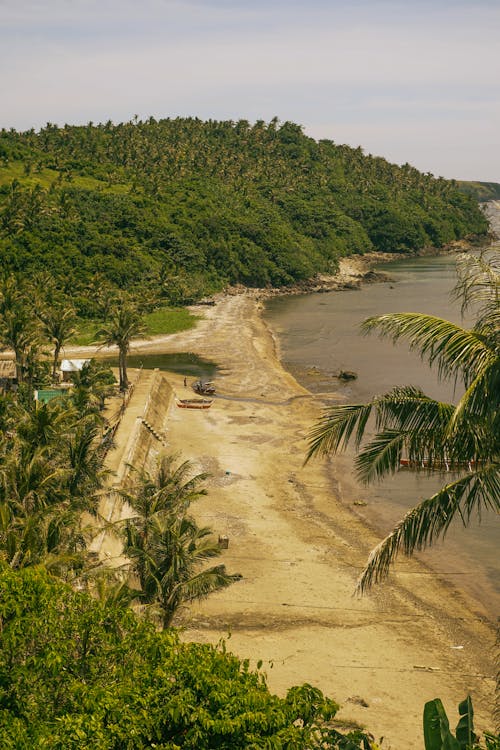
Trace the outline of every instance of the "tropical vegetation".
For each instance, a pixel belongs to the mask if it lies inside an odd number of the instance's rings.
[[[186,461],[176,465],[176,456],[169,455],[160,457],[154,476],[145,470],[136,473],[135,481],[120,493],[130,507],[132,513],[120,525],[124,541],[123,553],[130,562],[126,567],[129,575],[138,582],[139,590],[130,592],[143,604],[153,608],[158,614],[163,628],[169,627],[179,608],[191,602],[200,600],[240,579],[240,574],[228,574],[223,564],[207,567],[207,562],[221,555],[220,545],[213,537],[211,529],[207,527],[199,527],[193,516],[188,513],[191,504],[207,492],[202,485],[207,474],[192,475],[190,462]]]
[[[443,403],[427,396],[420,388],[412,386],[397,387],[362,404],[337,405],[327,409],[311,432],[308,456],[327,455],[343,449],[352,441],[358,452],[356,466],[359,479],[366,483],[377,481],[399,470],[402,458],[416,471],[446,473],[447,480],[441,489],[409,511],[393,530],[372,552],[358,584],[361,592],[386,576],[399,552],[409,555],[430,545],[445,534],[454,519],[459,519],[466,525],[483,511],[500,511],[500,251],[493,250],[481,255],[462,255],[458,261],[458,283],[454,294],[462,301],[462,309],[473,311],[476,323],[470,329],[430,315],[411,313],[388,314],[366,320],[362,325],[365,332],[376,331],[395,342],[404,340],[436,369],[439,377],[451,379],[464,390],[457,403]]]
[[[97,337],[101,339],[104,346],[116,346],[118,350],[119,386],[121,391],[127,390],[129,385],[127,373],[127,357],[132,339],[144,335],[145,327],[140,313],[136,306],[122,297],[117,300],[114,307],[110,309],[106,323],[97,333]]]
[[[424,707],[423,722],[425,750],[463,750],[480,748],[480,737],[475,733],[473,717],[474,715],[471,697],[467,695],[467,698],[459,704],[458,709],[460,717],[454,735],[450,729],[448,718],[441,699],[435,699],[426,703]],[[486,750],[497,750],[500,746],[500,736],[486,733],[484,738]]]
[[[10,395],[2,395],[0,399],[1,430],[0,439],[0,560],[15,570],[42,563],[66,580],[74,578],[85,564],[87,543],[91,537],[92,527],[89,519],[96,516],[99,498],[105,475],[100,439],[101,431],[101,418],[98,411],[84,407],[77,408],[70,396],[44,404],[32,400],[24,403]]]
[[[113,749],[246,748],[370,750],[374,740],[360,731],[344,734],[335,723],[337,704],[309,685],[292,688],[284,699],[269,694],[264,674],[217,647],[182,643],[170,624],[182,606],[236,582],[240,576],[210,562],[221,553],[208,528],[199,527],[189,508],[204,492],[204,475],[192,476],[190,465],[165,456],[154,474],[135,472],[121,494],[131,508],[130,518],[116,525],[127,561],[117,583],[88,556],[89,543],[95,533],[99,500],[106,490],[104,404],[115,382],[110,369],[92,360],[73,376],[73,388],[47,404],[34,401],[32,390],[55,381],[62,349],[85,323],[92,335],[119,348],[121,390],[128,388],[126,359],[132,338],[144,334],[144,312],[159,325],[169,305],[187,304],[229,283],[284,286],[336,267],[339,256],[375,249],[411,253],[428,244],[436,246],[488,231],[484,216],[456,184],[328,141],[314,142],[294,123],[201,122],[197,119],[150,121],[60,128],[50,124],[39,132],[0,131],[0,347],[14,351],[18,389],[0,396],[0,746],[7,748]],[[332,414],[314,436],[310,455],[337,447],[354,433],[362,440],[370,411],[377,415],[379,434],[360,454],[359,467],[367,481],[393,471],[404,449],[412,462],[433,470],[447,462],[461,474],[376,552],[361,586],[384,575],[401,546],[407,553],[432,541],[458,511],[467,521],[475,507],[498,505],[498,264],[464,259],[461,292],[466,303],[475,303],[479,318],[472,332],[430,318],[370,321],[367,325],[395,338],[406,337],[445,373],[461,376],[467,391],[457,406],[433,403],[419,392],[400,389],[356,412]],[[448,736],[441,706],[427,709],[429,750],[455,748],[477,747],[470,705],[463,714],[468,738]]]
[[[146,306],[187,304],[229,283],[253,286],[284,286],[336,268],[339,256],[376,250],[410,254],[427,245],[440,246],[466,236],[487,233],[488,223],[474,200],[460,191],[455,182],[420,173],[408,164],[397,166],[353,148],[326,140],[316,141],[306,136],[299,125],[290,122],[202,121],[194,118],[150,120],[79,126],[49,124],[38,132],[0,131],[0,257],[3,269],[26,277],[48,272],[55,280],[60,294],[74,305],[79,316],[107,318],[107,308],[117,288],[126,289]]]
[[[331,723],[339,706],[309,685],[290,689],[284,699],[270,694],[263,673],[249,669],[249,664],[225,652],[225,647],[181,642],[175,630],[159,632],[150,624],[137,618],[131,610],[117,605],[103,605],[55,580],[39,567],[16,572],[4,567],[0,569],[0,613],[2,628],[0,635],[0,745],[7,750],[31,750],[36,747],[57,750],[124,750],[160,749],[225,750],[277,748],[296,750],[369,748],[368,739],[360,731],[344,736]]]
[[[174,629],[159,631],[120,602],[102,603],[59,582],[42,568],[35,566],[16,571],[0,564],[0,746],[6,750],[85,750],[215,750],[375,750],[380,747],[370,735],[358,729],[346,731],[335,717],[339,705],[308,684],[291,688],[283,699],[270,693],[260,662],[253,671],[248,662],[228,653],[223,642],[216,646],[182,642]],[[459,707],[460,720],[454,737],[440,701],[431,701],[424,710],[425,750],[478,750],[481,745],[473,729],[471,703],[469,698]],[[486,750],[499,750],[499,736],[485,735]]]
[[[490,182],[466,181],[458,181],[458,186],[461,191],[470,196],[481,203],[500,199],[500,183]]]

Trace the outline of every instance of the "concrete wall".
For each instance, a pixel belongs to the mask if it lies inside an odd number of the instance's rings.
[[[169,410],[173,397],[173,390],[164,375],[159,371],[155,371],[149,392],[146,400],[142,417],[138,417],[136,425],[130,440],[129,446],[124,457],[124,464],[130,464],[139,470],[144,469],[150,471],[154,470],[155,464],[159,454],[167,449],[163,439],[163,430],[165,429]],[[126,466],[122,466],[120,473],[124,482],[127,474]]]

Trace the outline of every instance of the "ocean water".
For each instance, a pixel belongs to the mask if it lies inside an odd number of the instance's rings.
[[[365,336],[360,333],[360,324],[367,317],[390,312],[405,311],[429,313],[466,325],[461,317],[459,304],[451,299],[450,294],[456,280],[454,256],[442,256],[407,260],[384,265],[382,269],[391,275],[392,281],[365,286],[359,290],[274,298],[266,305],[265,319],[278,338],[283,364],[299,382],[328,402],[328,393],[341,393],[346,403],[363,402],[398,385],[418,385],[429,395],[442,400],[454,400],[462,394],[452,382],[439,382],[434,372],[403,342],[394,345],[372,334]],[[491,513],[483,515],[480,523],[474,520],[466,530],[457,522],[449,531],[445,541],[420,554],[420,558],[449,582],[474,598],[478,605],[478,611],[495,620],[500,612],[500,515]],[[384,536],[407,510],[430,495],[451,477],[447,475],[429,477],[402,470],[395,477],[368,488],[357,483],[352,466],[352,453],[346,457],[350,471],[343,478],[343,485],[368,504],[354,509]],[[340,369],[357,372],[358,378],[344,385],[334,376]]]

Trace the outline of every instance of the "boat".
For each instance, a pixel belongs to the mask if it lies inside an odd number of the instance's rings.
[[[197,393],[201,395],[215,395],[215,387],[211,381],[206,381],[196,380],[192,385],[193,390]]]
[[[401,458],[399,462],[401,468],[418,469],[431,469],[449,472],[450,471],[457,471],[461,469],[466,469],[470,472],[475,467],[477,462],[475,460],[467,461],[450,461],[439,459],[433,460],[431,463],[427,458],[419,462],[406,458]]]
[[[177,405],[179,408],[196,409],[206,409],[210,408],[214,401],[210,399],[181,399],[177,401]]]

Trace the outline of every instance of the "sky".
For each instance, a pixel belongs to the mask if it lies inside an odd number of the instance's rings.
[[[195,116],[204,119],[288,120],[301,124],[308,135],[350,145],[400,164],[408,162],[423,171],[450,178],[500,182],[500,0],[234,0],[0,0],[0,127],[24,130],[50,123],[124,122],[133,118]]]

